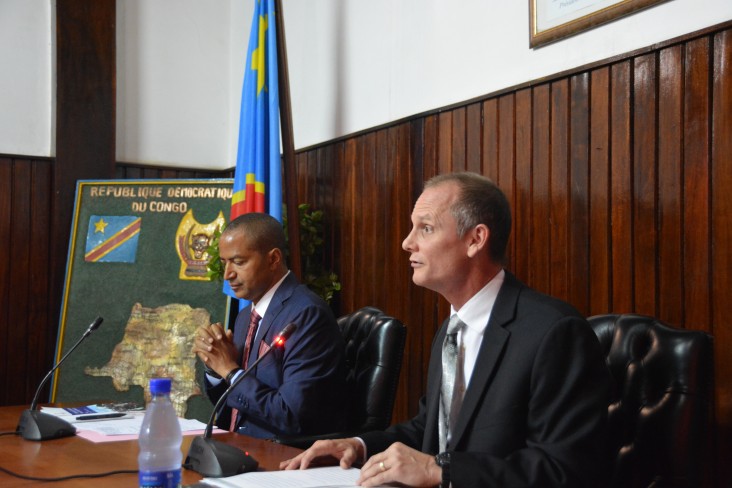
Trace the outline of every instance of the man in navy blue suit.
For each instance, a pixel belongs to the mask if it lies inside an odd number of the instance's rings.
[[[451,304],[451,315],[435,337],[429,362],[426,390],[416,417],[383,431],[367,433],[358,438],[319,441],[303,453],[280,464],[283,469],[304,469],[314,463],[337,460],[343,468],[362,462],[359,486],[376,486],[392,483],[409,486],[474,487],[601,487],[607,463],[604,446],[610,379],[600,344],[586,320],[571,305],[528,288],[502,266],[511,227],[510,207],[505,196],[493,182],[472,172],[437,176],[427,183],[412,212],[412,229],[401,245],[409,253],[414,283],[439,293]]]
[[[345,375],[343,339],[331,310],[327,304],[298,280],[287,268],[284,255],[286,241],[282,225],[268,214],[250,213],[234,219],[220,236],[219,251],[225,278],[238,298],[250,301],[252,305],[239,312],[233,331],[226,330],[218,323],[197,329],[193,350],[203,362],[206,372],[206,391],[214,404],[232,382],[267,349],[278,333],[290,322],[298,326],[283,348],[274,350],[232,391],[218,420],[219,426],[239,433],[261,438],[270,438],[279,435],[313,435],[337,430],[343,427],[345,417],[344,402]]]

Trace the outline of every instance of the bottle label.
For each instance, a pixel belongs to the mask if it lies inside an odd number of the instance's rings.
[[[181,485],[181,469],[168,471],[139,471],[139,488],[179,488]]]

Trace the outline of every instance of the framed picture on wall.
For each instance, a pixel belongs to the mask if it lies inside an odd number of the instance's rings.
[[[530,10],[530,47],[535,48],[568,37],[648,7],[668,1],[669,0],[529,0]]]

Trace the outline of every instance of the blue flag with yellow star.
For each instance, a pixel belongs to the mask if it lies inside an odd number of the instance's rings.
[[[141,217],[133,216],[105,216],[91,215],[87,235],[85,253],[85,262],[110,262],[135,263],[138,242],[141,226]]]
[[[249,40],[242,91],[238,148],[230,216],[231,221],[240,215],[252,212],[267,213],[282,222],[282,175],[280,151],[280,124],[275,0],[256,0]],[[228,295],[235,297],[228,283],[224,282],[223,291]],[[242,299],[240,308],[247,305]]]

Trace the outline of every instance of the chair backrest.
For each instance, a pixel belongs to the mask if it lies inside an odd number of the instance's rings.
[[[594,315],[588,319],[607,355],[607,363],[614,382],[609,409],[609,457],[613,460],[611,486],[627,488],[657,486],[701,486],[701,469],[713,382],[712,337],[702,332],[673,328],[651,317],[631,314]]]
[[[345,357],[347,369],[347,379],[350,395],[349,408],[348,431],[354,434],[384,429],[390,425],[401,368],[405,343],[406,327],[398,320],[373,307],[364,307],[348,315],[342,316],[337,320],[345,341]]]

